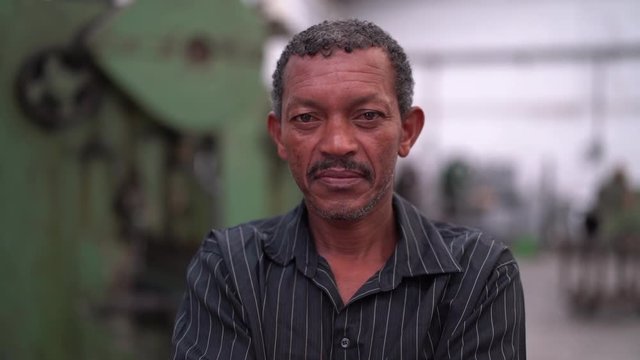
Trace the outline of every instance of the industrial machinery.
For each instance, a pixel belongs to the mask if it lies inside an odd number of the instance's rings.
[[[121,8],[99,0],[8,0],[0,2],[0,272],[5,289],[0,299],[0,321],[4,330],[0,340],[0,359],[166,359],[173,316],[183,290],[183,278],[188,261],[208,229],[276,213],[290,206],[299,197],[283,165],[277,162],[264,131],[268,97],[260,81],[261,51],[266,30],[258,14],[239,0],[213,1],[140,0]]]
[[[561,253],[560,272],[561,286],[567,297],[570,307],[574,314],[586,317],[592,317],[600,315],[615,316],[626,316],[640,314],[640,193],[631,187],[622,168],[615,171],[601,186],[592,208],[583,215],[582,228],[573,241],[564,241],[560,247]]]

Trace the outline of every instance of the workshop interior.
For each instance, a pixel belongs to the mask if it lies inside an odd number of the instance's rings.
[[[168,359],[173,319],[182,296],[187,265],[209,230],[282,213],[302,198],[266,132],[266,114],[270,111],[268,66],[289,36],[327,17],[365,17],[378,21],[405,45],[416,76],[416,99],[428,114],[424,134],[413,156],[399,163],[395,189],[433,218],[482,227],[510,246],[521,263],[528,315],[533,314],[528,330],[530,359],[545,359],[535,352],[551,345],[536,301],[556,301],[549,318],[562,319],[562,334],[587,344],[599,334],[612,334],[611,347],[621,348],[615,339],[640,338],[640,102],[640,26],[632,20],[640,7],[636,2],[619,0],[606,4],[591,1],[563,0],[557,5],[490,0],[478,5],[465,0],[445,1],[279,0],[128,0],[2,0],[0,6],[0,280],[5,286],[0,297],[0,360],[92,359]],[[531,14],[558,33],[529,30],[522,38],[491,28],[491,12],[518,30]],[[593,349],[559,355],[557,359],[588,359]],[[640,354],[639,342],[623,341],[628,353]],[[450,30],[456,23],[479,27],[475,29]],[[551,278],[553,291],[536,287]],[[477,85],[492,81],[494,90]]]

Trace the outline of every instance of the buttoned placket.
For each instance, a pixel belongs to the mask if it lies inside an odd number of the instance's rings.
[[[357,322],[354,322],[352,318],[354,314],[349,312],[349,308],[345,308],[338,313],[334,321],[334,345],[337,349],[333,353],[339,358],[353,358],[349,354],[353,353],[358,345],[356,337],[357,335]]]

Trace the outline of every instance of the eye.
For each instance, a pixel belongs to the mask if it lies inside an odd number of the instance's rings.
[[[381,112],[375,111],[365,111],[359,115],[359,118],[366,120],[376,120],[376,119],[384,117],[384,116]]]
[[[312,115],[308,113],[303,113],[305,114],[300,114],[293,117],[292,120],[295,121],[303,123],[307,123],[313,121],[313,117]]]

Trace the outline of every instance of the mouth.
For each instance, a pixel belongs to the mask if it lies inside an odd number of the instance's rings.
[[[339,158],[335,159],[325,159],[313,165],[307,175],[310,181],[319,181],[331,187],[343,188],[352,186],[362,181],[373,182],[372,170],[367,166],[350,159]]]
[[[365,176],[361,173],[357,171],[341,168],[331,168],[319,171],[312,178],[331,187],[340,188],[344,188],[352,186],[365,179]]]

